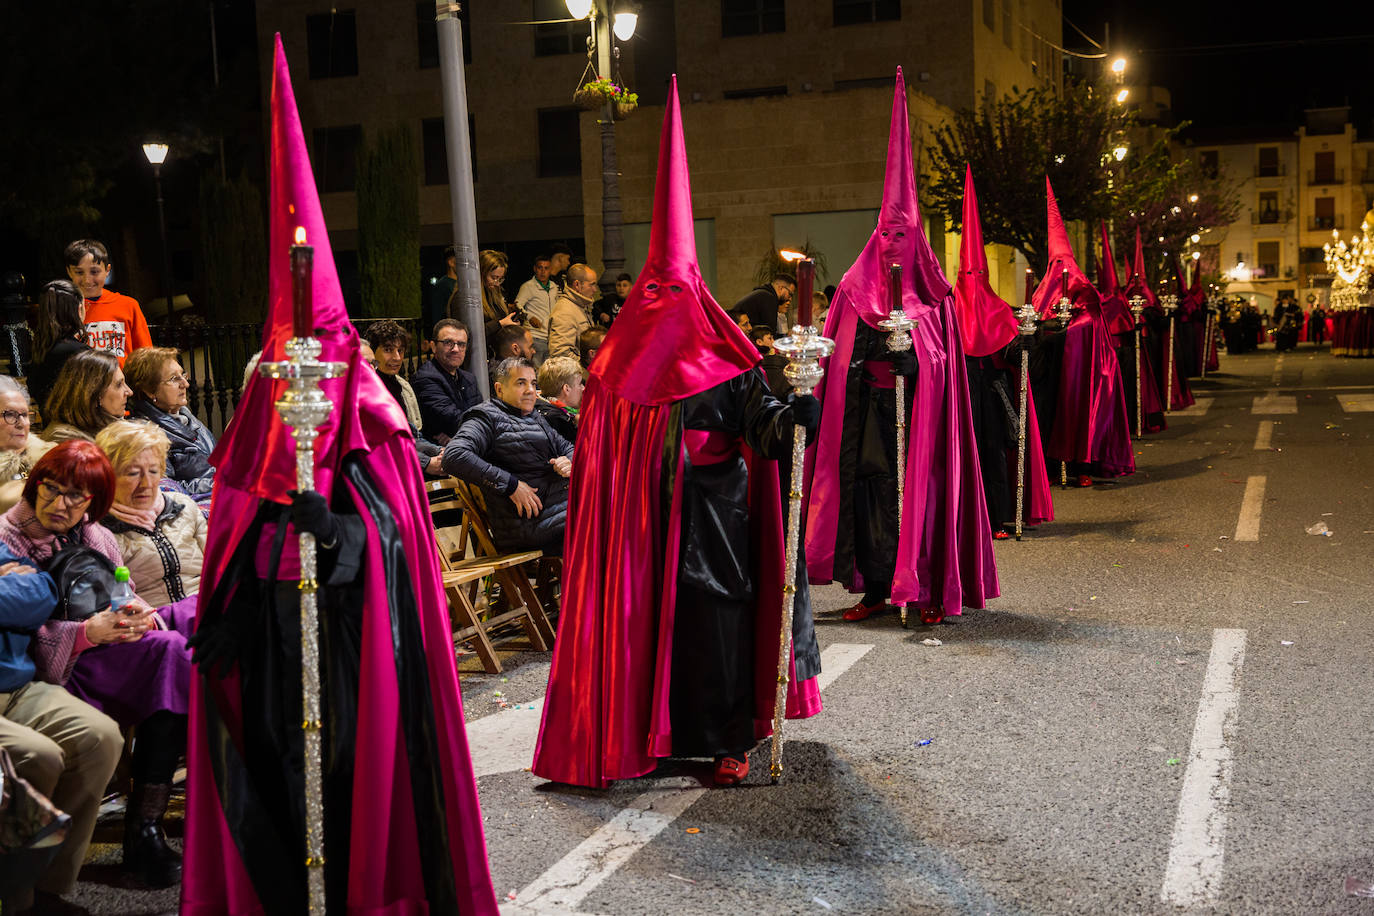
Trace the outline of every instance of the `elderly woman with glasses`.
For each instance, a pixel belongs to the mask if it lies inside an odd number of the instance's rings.
[[[179,492],[164,492],[158,485],[165,474],[169,447],[167,436],[157,427],[147,422],[116,421],[97,434],[96,443],[111,461],[115,477],[113,504],[101,523],[112,533],[140,597],[156,608],[198,594],[208,524],[193,499]]]
[[[167,845],[162,826],[177,762],[184,751],[191,670],[186,638],[194,629],[195,598],[155,610],[136,597],[118,612],[108,607],[82,620],[52,618],[40,629],[31,646],[39,679],[61,685],[124,726],[138,726],[132,759],[133,784],[125,817],[123,870],[148,887],[168,887],[180,881],[181,857]],[[91,519],[106,516],[116,492],[113,468],[101,449],[93,443],[74,439],[57,445],[36,463],[26,482],[21,501],[0,518],[0,543],[42,569],[52,569],[54,556],[76,543],[100,554],[116,566],[124,565],[114,535]],[[59,609],[65,597],[59,580]]]
[[[213,484],[215,469],[208,463],[216,444],[215,438],[187,407],[189,382],[178,360],[178,351],[172,348],[150,347],[134,351],[126,360],[124,371],[134,396],[130,401],[130,416],[152,422],[165,433],[170,444],[167,456],[167,477],[175,481],[198,502],[208,501]]]
[[[37,460],[51,448],[52,444],[30,434],[31,415],[29,397],[23,386],[10,376],[0,376],[0,512],[6,511],[19,501],[24,482]]]

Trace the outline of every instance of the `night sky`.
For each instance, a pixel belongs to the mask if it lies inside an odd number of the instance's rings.
[[[1123,50],[1131,61],[1132,83],[1146,74],[1150,83],[1170,88],[1176,118],[1193,122],[1198,128],[1235,127],[1294,129],[1301,122],[1302,108],[1350,105],[1360,139],[1374,138],[1374,17],[1364,5],[1291,5],[1269,9],[1260,4],[1122,0],[1064,0],[1064,42],[1069,49],[1084,50],[1088,44],[1071,28],[1070,21],[1100,43],[1106,23],[1110,23],[1112,50]]]

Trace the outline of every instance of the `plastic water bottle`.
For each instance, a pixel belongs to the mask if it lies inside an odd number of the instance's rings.
[[[135,594],[130,584],[130,574],[128,568],[123,565],[115,568],[115,584],[111,592],[111,610],[117,613],[122,613],[125,606],[129,604],[135,598]]]

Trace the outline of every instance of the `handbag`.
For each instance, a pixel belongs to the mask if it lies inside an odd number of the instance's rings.
[[[57,588],[58,603],[51,617],[59,620],[82,621],[109,607],[115,582],[115,565],[103,554],[73,539],[69,541],[42,565],[43,570],[50,574]]]

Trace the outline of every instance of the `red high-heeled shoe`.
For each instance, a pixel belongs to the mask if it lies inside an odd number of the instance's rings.
[[[887,606],[886,602],[881,601],[871,605],[865,605],[861,600],[853,606],[845,611],[843,615],[844,620],[853,622],[865,620],[872,615],[881,611],[885,610]]]

